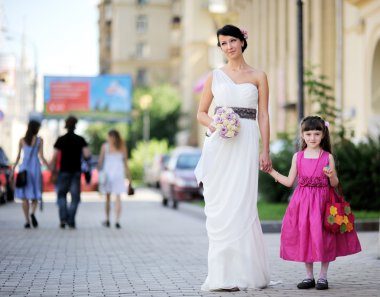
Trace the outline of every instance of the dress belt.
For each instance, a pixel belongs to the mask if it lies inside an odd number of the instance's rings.
[[[254,108],[249,108],[233,107],[228,107],[232,109],[233,109],[234,112],[239,115],[240,118],[242,118],[256,120],[256,118],[257,110]],[[215,113],[217,109],[220,108],[219,106],[215,108]]]

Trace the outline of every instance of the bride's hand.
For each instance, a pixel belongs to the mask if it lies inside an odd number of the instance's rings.
[[[263,172],[268,172],[272,170],[272,163],[271,159],[269,155],[269,152],[262,152],[260,155],[260,170],[265,171]]]

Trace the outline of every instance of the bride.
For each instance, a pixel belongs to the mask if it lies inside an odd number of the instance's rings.
[[[201,158],[195,171],[198,182],[203,182],[205,203],[206,225],[209,241],[208,264],[208,275],[201,289],[207,291],[234,291],[252,288],[265,288],[269,283],[269,265],[257,208],[258,182],[258,174],[259,168],[264,171],[269,171],[272,166],[269,154],[269,142],[268,85],[265,73],[248,65],[244,60],[243,53],[247,46],[247,32],[232,25],[226,25],[217,31],[218,45],[229,62],[223,67],[212,71],[205,84],[197,115],[198,121],[208,129]],[[212,118],[208,114],[210,106],[214,99],[216,107],[230,107],[240,116],[240,130],[237,136],[227,139],[220,137]],[[259,135],[262,143],[261,152],[259,156]]]

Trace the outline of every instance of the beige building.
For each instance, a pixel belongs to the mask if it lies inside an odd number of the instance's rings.
[[[131,74],[136,85],[143,86],[166,82],[178,84],[178,66],[180,50],[180,43],[178,31],[180,27],[181,18],[178,14],[180,10],[180,1],[162,0],[147,1],[141,0],[101,0],[99,6],[99,49],[100,55],[99,60],[101,73],[111,73],[115,74],[124,73]]]
[[[267,73],[270,87],[271,136],[274,140],[278,132],[293,131],[297,125],[297,1],[293,0],[181,0],[174,1],[156,0],[135,1],[131,0],[102,0],[99,6],[100,16],[100,67],[102,73],[131,73],[135,79],[136,84],[153,84],[165,81],[179,87],[183,100],[183,111],[191,116],[182,120],[182,125],[188,132],[185,136],[185,142],[192,144],[201,144],[203,140],[203,129],[195,121],[196,111],[200,96],[194,89],[211,69],[222,66],[224,62],[220,49],[216,45],[215,30],[228,22],[249,30],[248,48],[245,52],[246,61],[252,66],[263,70]],[[318,65],[318,72],[328,77],[328,83],[333,86],[337,107],[342,109],[344,120],[353,128],[358,139],[370,134],[380,135],[380,0],[303,0],[304,54],[304,65]],[[305,100],[305,115],[315,112],[306,95]]]

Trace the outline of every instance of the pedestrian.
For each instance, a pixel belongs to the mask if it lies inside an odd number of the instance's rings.
[[[247,46],[247,32],[232,25],[226,25],[217,31],[218,45],[228,61],[226,65],[221,68],[213,70],[206,80],[199,106],[197,116],[198,121],[208,129],[200,161],[195,170],[197,181],[203,183],[205,205],[206,225],[209,241],[208,264],[208,275],[201,289],[208,291],[234,291],[250,288],[265,288],[270,281],[267,254],[257,209],[258,183],[259,166],[266,171],[271,170],[271,160],[269,154],[269,141],[268,86],[266,74],[262,71],[252,67],[246,63],[243,53]],[[216,114],[212,119],[208,114],[212,101],[214,101],[218,112],[228,107],[232,107],[234,114],[231,118],[240,118],[240,133],[234,137],[227,139],[222,138],[224,130],[216,130]],[[260,134],[262,142],[261,152],[259,155],[259,142]]]
[[[64,229],[67,224],[69,228],[74,229],[76,228],[76,223],[75,218],[78,205],[80,203],[81,185],[81,158],[90,159],[90,151],[88,147],[88,144],[84,138],[74,133],[78,119],[73,116],[69,116],[65,121],[65,127],[68,132],[64,135],[59,137],[54,145],[54,153],[51,168],[59,168],[58,176],[56,185],[57,201],[59,208],[60,227]],[[67,204],[67,194],[69,191],[71,195],[71,201],[69,207]]]
[[[23,155],[23,160],[19,167],[19,173],[26,170],[26,183],[22,187],[16,186],[15,197],[22,200],[22,207],[25,219],[24,228],[31,228],[30,221],[35,229],[38,227],[38,222],[36,218],[36,211],[39,200],[42,204],[42,184],[41,161],[47,166],[49,165],[44,156],[43,149],[43,139],[37,136],[41,126],[38,121],[33,120],[29,121],[26,133],[24,137],[19,140],[18,152],[14,166],[11,175],[12,179],[14,175],[13,172],[14,172],[20,160],[21,152]],[[30,211],[30,202],[31,204],[31,214]]]
[[[315,287],[320,290],[328,289],[327,273],[330,262],[335,260],[339,256],[350,255],[361,251],[361,247],[355,230],[348,233],[340,234],[333,233],[324,229],[323,222],[326,204],[329,200],[330,187],[337,187],[339,182],[332,153],[328,123],[318,116],[308,116],[301,121],[300,128],[301,150],[293,155],[292,163],[288,176],[283,175],[272,169],[269,173],[276,181],[291,188],[298,175],[298,183],[286,211],[282,224],[281,236],[280,257],[285,260],[305,263],[306,271],[306,278],[296,286],[300,289],[307,289]],[[313,262],[321,262],[319,277],[316,284],[314,279],[313,268]]]
[[[101,179],[99,186],[102,193],[106,195],[105,208],[106,220],[102,223],[106,227],[110,227],[111,195],[115,195],[115,226],[117,229],[121,228],[120,222],[121,208],[121,194],[126,193],[127,189],[125,182],[125,178],[126,172],[128,177],[130,187],[132,182],[130,171],[128,165],[127,149],[118,131],[113,129],[108,132],[108,137],[107,142],[102,145],[98,164],[98,168],[100,173]]]

